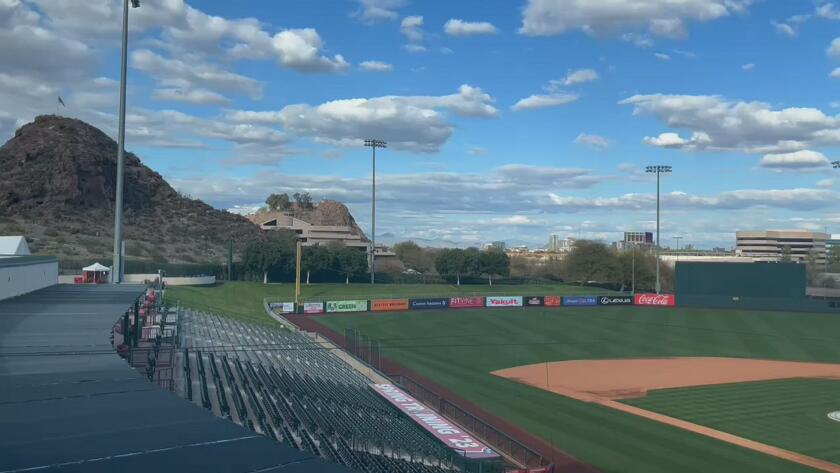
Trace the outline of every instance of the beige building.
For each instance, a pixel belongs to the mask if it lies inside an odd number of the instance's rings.
[[[325,245],[331,243],[341,243],[349,247],[354,247],[366,252],[370,252],[370,242],[356,228],[349,226],[314,225],[297,218],[286,212],[261,212],[246,217],[264,230],[273,230],[286,229],[294,231],[304,246]]]
[[[736,255],[753,258],[757,261],[781,261],[785,254],[789,254],[791,261],[797,261],[802,262],[806,261],[812,252],[818,264],[824,263],[827,255],[827,242],[830,236],[825,233],[802,231],[737,231],[736,236]]]

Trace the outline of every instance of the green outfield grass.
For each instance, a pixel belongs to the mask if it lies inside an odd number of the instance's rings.
[[[827,413],[840,410],[840,380],[800,379],[776,381],[744,383],[652,391],[646,398],[623,401],[629,404],[776,446],[840,464],[840,422],[829,420]]]
[[[407,284],[378,284],[374,286],[367,284],[312,284],[302,286],[302,296],[304,300],[325,300],[333,298],[358,299],[424,297],[442,297],[462,295],[593,295],[612,293],[603,289],[559,284],[497,285],[491,286],[483,285]],[[280,301],[292,301],[294,297],[294,283],[266,284],[247,282],[231,282],[208,287],[171,287],[167,289],[167,302],[174,305],[177,301],[187,307],[215,312],[257,323],[273,323],[273,319],[267,316],[263,308],[263,299],[270,298]]]
[[[317,320],[340,332],[350,326],[382,342],[383,354],[438,382],[467,399],[528,430],[606,472],[670,473],[697,472],[805,472],[808,468],[605,407],[573,400],[491,375],[490,371],[519,365],[558,360],[680,356],[723,356],[805,361],[840,362],[840,350],[835,335],[840,332],[840,317],[820,314],[627,307],[606,308],[540,308],[427,311],[381,314],[319,316]],[[815,446],[826,434],[827,430],[813,431]],[[777,429],[789,428],[789,420],[777,417]],[[775,414],[768,411],[766,420],[771,426]],[[825,392],[815,391],[815,399],[825,399]],[[840,424],[836,424],[835,438],[840,439]],[[806,424],[799,434],[810,435]]]

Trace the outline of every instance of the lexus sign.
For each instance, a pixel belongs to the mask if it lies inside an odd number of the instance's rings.
[[[634,305],[634,298],[631,296],[600,296],[598,299],[598,305]]]

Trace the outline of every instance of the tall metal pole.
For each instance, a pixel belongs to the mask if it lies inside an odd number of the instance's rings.
[[[656,244],[655,248],[656,252],[656,293],[661,294],[660,271],[660,173],[658,169],[656,173],[657,183],[656,215]]]
[[[375,264],[376,240],[375,236],[376,230],[376,185],[376,146],[372,146],[372,231],[371,238],[372,242],[371,259],[371,285],[375,284]]]
[[[375,240],[375,223],[376,213],[375,209],[376,195],[376,148],[386,148],[387,144],[385,141],[376,139],[364,139],[364,146],[372,148],[372,212],[371,216],[372,220],[371,237],[371,243],[372,245],[369,256],[369,262],[371,274],[371,285],[375,284],[375,253],[376,249]]]
[[[112,283],[118,284],[123,281],[122,246],[123,234],[123,199],[124,177],[124,152],[125,130],[126,87],[127,75],[128,20],[129,0],[124,0],[123,11],[121,73],[118,136],[117,172],[115,206],[113,266],[111,271]]]

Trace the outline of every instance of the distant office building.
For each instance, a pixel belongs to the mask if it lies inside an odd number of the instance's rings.
[[[758,261],[780,261],[785,259],[786,255],[794,262],[805,262],[812,252],[817,263],[824,263],[827,253],[827,243],[829,239],[829,235],[825,233],[802,231],[737,231],[736,236],[736,253],[741,256],[751,257]]]
[[[654,238],[652,232],[624,232],[623,247],[642,246],[654,246]]]
[[[549,241],[546,249],[550,252],[568,252],[573,248],[575,240],[570,238],[562,239],[556,234],[551,234],[549,237]]]
[[[490,249],[504,252],[506,248],[506,245],[504,241],[495,241],[487,245],[487,249]]]
[[[832,234],[829,239],[828,241],[827,239],[826,245],[828,249],[835,248],[835,247],[840,248],[840,234]]]

